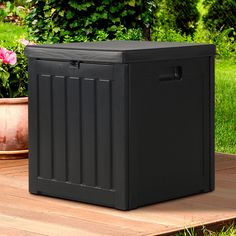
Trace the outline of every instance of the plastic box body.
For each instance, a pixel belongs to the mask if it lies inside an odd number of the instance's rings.
[[[171,199],[214,190],[214,59],[215,49],[214,45],[204,44],[168,43],[125,41],[110,41],[108,42],[60,44],[31,46],[26,47],[25,53],[29,59],[29,164],[29,191],[33,193],[81,201],[126,210]]]

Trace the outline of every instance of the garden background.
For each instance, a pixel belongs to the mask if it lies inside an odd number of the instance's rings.
[[[28,81],[27,68],[27,61],[23,53],[24,47],[22,39],[26,39],[36,43],[52,43],[112,40],[141,40],[214,43],[217,47],[216,64],[216,98],[215,102],[216,110],[215,116],[216,126],[216,152],[236,153],[236,30],[236,0],[230,0],[158,0],[148,0],[144,1],[138,0],[126,0],[122,1],[102,0],[95,1],[85,0],[78,1],[74,0],[30,0],[24,1],[20,0],[8,1],[0,0],[0,46],[16,52],[18,60],[16,66],[10,70],[11,78],[7,81],[0,81],[0,97],[18,97],[27,95],[27,85]]]

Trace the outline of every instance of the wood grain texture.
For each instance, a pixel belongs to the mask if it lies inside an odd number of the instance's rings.
[[[0,195],[1,199],[0,204],[0,236],[22,235],[27,236],[53,236],[61,235],[66,236],[81,235],[85,236],[96,235],[153,235],[170,234],[179,230],[189,227],[211,224],[231,219],[236,219],[236,156],[232,155],[216,154],[216,191],[209,193],[201,194],[149,206],[126,212],[82,203],[28,194],[28,160],[16,160],[10,161],[4,160],[0,161]]]

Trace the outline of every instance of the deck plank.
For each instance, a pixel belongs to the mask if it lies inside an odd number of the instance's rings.
[[[0,228],[1,236],[48,236],[44,234],[35,233],[23,230],[12,228],[11,228],[4,226],[0,225]]]
[[[201,194],[170,201],[144,207],[134,210],[125,212],[108,208],[76,202],[30,194],[28,192],[28,160],[0,161],[0,229],[1,235],[49,236],[60,235],[70,236],[77,235],[134,235],[151,235],[170,234],[176,231],[189,227],[210,224],[236,218],[236,156],[232,155],[216,154],[216,189],[214,192]]]

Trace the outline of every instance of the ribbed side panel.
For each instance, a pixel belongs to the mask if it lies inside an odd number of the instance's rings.
[[[80,184],[84,186],[97,187],[104,189],[113,189],[113,174],[112,127],[112,80],[97,78],[89,78],[68,76],[40,75],[38,79],[39,103],[39,173],[39,177],[47,179],[54,179],[59,181]]]
[[[68,145],[68,153],[67,151],[68,159],[68,180],[74,183],[82,183],[82,177],[83,173],[82,164],[82,149],[81,129],[82,131],[81,124],[81,91],[80,80],[76,77],[71,77],[67,79],[67,123],[68,131],[67,135]]]
[[[111,110],[112,112],[111,105],[111,81],[107,80],[101,80],[97,82],[97,169],[98,167],[97,176],[97,183],[99,187],[106,188],[112,188],[112,117]]]
[[[82,157],[83,169],[83,184],[91,186],[96,186],[97,182],[97,155],[96,150],[97,146],[96,127],[96,81],[93,79],[82,79],[81,82],[82,102],[81,106],[82,112],[82,139],[83,149],[82,147],[83,153]]]
[[[53,178],[52,167],[53,163],[52,162],[53,158],[52,147],[52,118],[51,95],[51,80],[49,75],[40,75],[37,80],[38,86],[38,90],[39,118],[39,155],[40,157],[38,169],[39,169],[39,176],[50,179],[51,178]]]
[[[67,113],[66,109],[65,78],[61,76],[54,76],[56,77],[52,77],[52,91],[53,103],[52,101],[53,107],[52,106],[53,115],[53,151],[54,159],[53,157],[54,165],[54,178],[61,181],[66,181],[67,179],[67,163],[66,146],[67,142],[66,131],[66,113]]]

